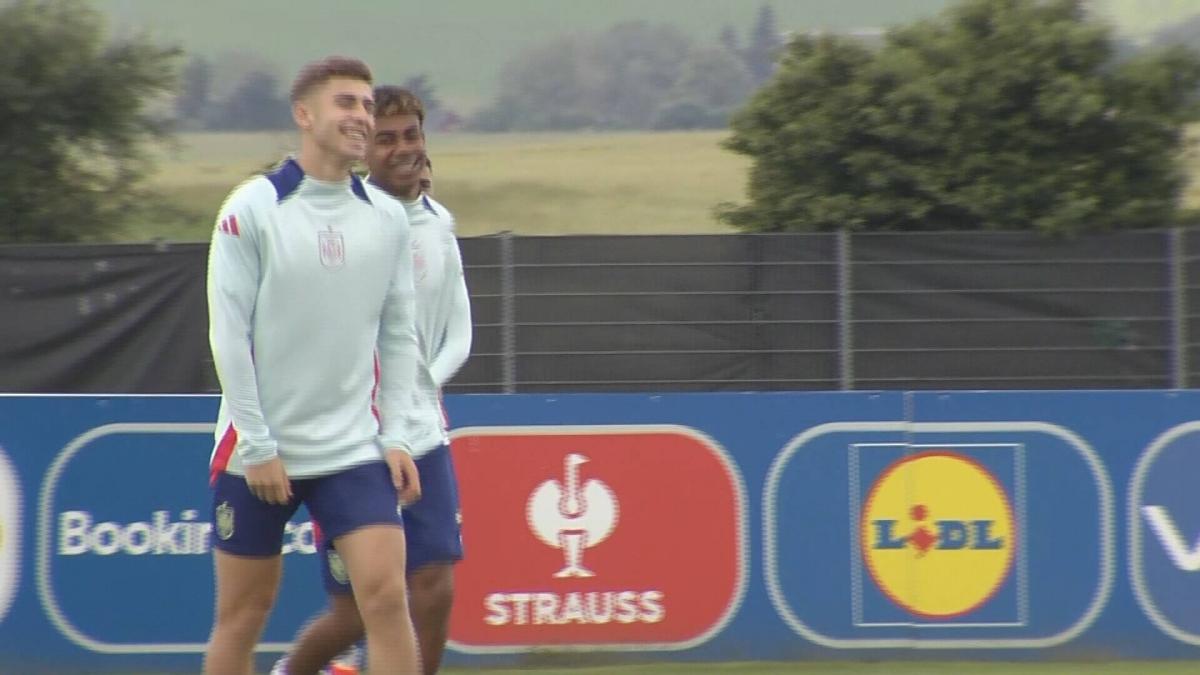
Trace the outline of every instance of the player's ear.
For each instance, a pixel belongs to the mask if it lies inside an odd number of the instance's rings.
[[[311,129],[313,125],[312,116],[304,98],[293,102],[292,107],[292,115],[296,124],[300,129],[307,130]]]

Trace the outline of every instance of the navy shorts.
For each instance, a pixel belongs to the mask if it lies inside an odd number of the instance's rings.
[[[458,487],[449,446],[443,445],[416,459],[423,494],[415,504],[403,507],[402,514],[407,543],[406,560],[406,571],[410,573],[423,566],[434,563],[450,563],[463,559],[461,534]],[[320,565],[323,584],[329,593],[350,593],[351,587],[345,569],[332,545],[329,528],[325,528],[323,520],[320,527],[313,530],[322,532],[316,545],[321,555]]]
[[[386,464],[379,461],[356,466],[337,473],[319,477],[292,480],[293,499],[285,505],[269,504],[255,497],[250,491],[243,476],[221,472],[213,485],[213,503],[211,540],[214,547],[231,554],[262,557],[280,555],[286,524],[302,503],[307,507],[312,518],[322,524],[328,536],[335,538],[364,526],[380,524],[402,525],[398,509],[398,496]]]

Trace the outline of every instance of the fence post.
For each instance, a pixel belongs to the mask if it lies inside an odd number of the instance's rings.
[[[1188,354],[1187,317],[1186,240],[1184,228],[1174,227],[1167,232],[1169,285],[1170,339],[1171,343],[1169,352],[1172,387],[1176,389],[1188,388]]]
[[[502,389],[504,393],[516,393],[516,303],[514,237],[512,231],[505,231],[499,234],[500,251],[501,319],[501,347]]]
[[[837,300],[839,367],[840,388],[845,391],[854,389],[853,331],[852,318],[853,313],[852,296],[852,274],[851,270],[852,256],[851,236],[848,230],[843,228],[837,231]]]

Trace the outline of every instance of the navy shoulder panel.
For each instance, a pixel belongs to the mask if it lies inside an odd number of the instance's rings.
[[[353,193],[359,198],[368,204],[372,204],[367,192],[363,180],[356,174],[351,174],[351,188]]]
[[[277,202],[281,202],[297,190],[305,174],[294,158],[288,158],[274,169],[265,174],[274,186],[277,194]]]

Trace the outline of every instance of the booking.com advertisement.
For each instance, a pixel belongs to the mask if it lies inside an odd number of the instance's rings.
[[[448,397],[466,557],[458,566],[447,664],[510,665],[549,651],[590,652],[609,660],[767,660],[895,657],[901,649],[956,658],[1190,658],[1200,639],[1200,391],[1078,392],[894,392],[625,395],[471,395]],[[0,672],[196,672],[214,611],[211,532],[227,525],[210,505],[207,468],[217,401],[211,396],[0,396]],[[302,508],[285,530],[284,576],[277,604],[259,647],[261,665],[269,665],[324,602],[310,524]]]

